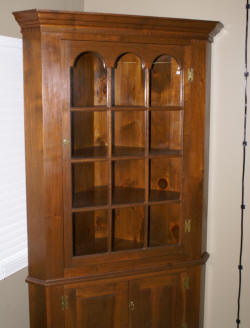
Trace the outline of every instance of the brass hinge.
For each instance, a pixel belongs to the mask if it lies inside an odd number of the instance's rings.
[[[187,72],[187,77],[189,82],[193,82],[194,78],[194,69],[193,68],[189,68]]]
[[[184,289],[186,289],[186,290],[190,289],[190,281],[189,277],[185,277],[183,282],[184,284]]]
[[[69,309],[68,308],[68,296],[62,296],[61,299],[61,305],[62,311]]]
[[[191,219],[187,219],[186,221],[185,219],[184,225],[184,229],[185,233],[190,233],[191,231]]]
[[[134,311],[135,307],[135,305],[133,301],[130,301],[129,304],[129,309],[130,311]]]

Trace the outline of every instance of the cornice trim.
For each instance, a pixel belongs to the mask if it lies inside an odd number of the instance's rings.
[[[111,14],[91,13],[81,12],[49,11],[33,9],[34,10],[22,11],[13,13],[23,32],[26,29],[42,27],[45,32],[47,26],[48,28],[60,31],[63,26],[65,30],[75,28],[90,27],[94,28],[119,29],[132,29],[141,33],[142,29],[145,33],[145,31],[163,32],[172,34],[174,33],[181,36],[181,37],[193,39],[206,39],[212,42],[214,37],[223,27],[221,23],[216,21],[196,20],[188,19],[170,18],[146,16]]]

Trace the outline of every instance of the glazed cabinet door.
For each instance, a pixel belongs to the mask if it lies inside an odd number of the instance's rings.
[[[98,283],[79,288],[69,289],[65,291],[66,310],[65,311],[65,328],[128,328],[128,282],[119,282],[117,283]]]
[[[130,328],[187,328],[188,326],[186,319],[186,305],[187,289],[189,289],[189,277],[184,274],[172,275],[163,275],[145,278],[131,282],[130,287],[130,298],[129,302],[130,316]],[[190,327],[195,328],[195,326],[191,326]]]
[[[112,263],[130,259],[152,258],[156,256],[185,255],[185,242],[183,212],[185,200],[183,193],[184,171],[183,167],[184,153],[184,79],[186,68],[186,57],[190,49],[186,46],[139,45],[122,43],[113,44],[102,42],[65,41],[63,66],[65,85],[63,112],[64,202],[64,241],[65,267],[69,275],[71,267],[83,267],[95,265],[96,261],[108,264],[107,271],[112,271]]]

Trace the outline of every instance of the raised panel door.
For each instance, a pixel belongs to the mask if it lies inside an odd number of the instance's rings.
[[[185,316],[186,308],[185,310],[186,302],[185,289],[181,288],[182,280],[180,274],[166,275],[154,276],[130,282],[130,301],[129,305],[130,311],[130,328],[179,328],[186,327]]]
[[[81,287],[72,289],[66,289],[65,293],[66,297],[67,309],[65,312],[65,328],[128,328],[128,282],[119,282],[117,283],[105,283],[107,284],[100,283],[92,284],[85,287]]]

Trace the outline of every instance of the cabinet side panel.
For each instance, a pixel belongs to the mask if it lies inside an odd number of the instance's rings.
[[[205,136],[204,167],[203,190],[203,205],[202,228],[202,252],[205,252],[207,248],[207,225],[208,203],[208,190],[209,168],[209,150],[210,128],[210,100],[211,78],[211,43],[207,43],[206,48],[206,99],[205,122]]]
[[[196,267],[188,268],[186,272],[182,277],[184,280],[187,276],[189,279],[188,287],[187,285],[185,289],[185,284],[183,279],[182,283],[182,287],[183,286],[185,290],[184,292],[186,296],[185,312],[186,322],[188,327],[194,328],[198,328],[198,327],[202,328],[202,326],[199,326],[199,319],[200,315],[199,311],[200,307],[200,275],[201,267],[199,266],[194,266]]]
[[[30,328],[64,328],[64,313],[66,310],[66,302],[63,309],[62,306],[64,291],[63,286],[58,286],[46,287],[39,285],[33,284],[29,284],[30,313]]]
[[[203,328],[204,326],[204,319],[205,301],[205,285],[206,271],[206,267],[204,264],[202,267],[201,265],[200,282],[200,296],[199,313],[200,313],[199,320],[199,328]]]
[[[63,328],[64,326],[64,317],[65,313],[68,309],[68,302],[69,301],[64,298],[63,300],[64,292],[64,287],[62,286],[53,286],[49,287],[45,287],[46,291],[46,302],[47,326],[45,327],[52,328]]]
[[[203,202],[204,182],[203,184],[204,174],[205,135],[206,93],[206,41],[201,41],[193,40],[191,45],[190,70],[192,67],[194,74],[193,81],[188,81],[186,75],[185,82],[186,87],[185,96],[184,131],[184,186],[183,190],[184,194],[184,220],[191,220],[191,226],[190,232],[185,232],[185,236],[184,241],[186,250],[190,258],[200,258],[202,251],[202,231],[203,221],[206,222],[206,217],[203,213],[204,207]],[[206,234],[206,224],[204,224],[204,234]]]
[[[47,278],[55,278],[63,276],[63,215],[62,206],[63,202],[62,197],[62,148],[61,115],[61,100],[63,96],[61,90],[62,81],[61,78],[61,62],[60,39],[57,35],[42,33],[42,90],[43,112],[43,123],[44,135],[43,143],[44,151],[44,188],[45,192],[44,201],[44,209],[46,221],[46,235],[47,241],[46,245],[47,265],[46,271]]]
[[[41,40],[39,31],[34,31],[30,32],[26,31],[23,36],[24,84],[25,123],[25,137],[26,159],[26,173],[27,195],[28,236],[29,254],[29,275],[42,279],[45,274],[45,227],[43,218],[44,214],[44,187],[43,164],[43,126],[42,103],[42,87],[41,83],[42,79],[41,66]]]
[[[30,328],[43,328],[47,327],[46,320],[46,303],[45,288],[42,286],[31,284],[29,286],[29,298],[30,318]]]

